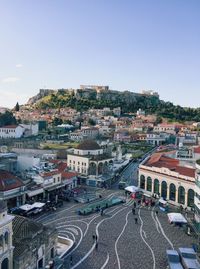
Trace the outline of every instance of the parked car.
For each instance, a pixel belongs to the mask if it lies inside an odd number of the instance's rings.
[[[180,261],[180,257],[177,251],[175,250],[169,250],[165,251],[167,252],[167,257],[169,269],[183,269],[183,267]]]
[[[179,248],[178,250],[184,269],[200,269],[200,264],[198,260],[197,261],[197,257],[196,253],[193,248]]]

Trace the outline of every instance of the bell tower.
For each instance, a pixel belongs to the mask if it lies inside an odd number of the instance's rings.
[[[6,202],[0,201],[0,268],[3,269],[13,269],[13,250],[14,248],[12,244],[12,238],[13,234],[12,225],[12,220],[15,218],[12,216],[7,214],[7,207],[5,203]]]

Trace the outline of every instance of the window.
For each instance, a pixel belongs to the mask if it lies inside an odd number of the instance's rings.
[[[6,232],[4,237],[5,239],[5,244],[8,244],[9,239],[9,235],[7,231]]]

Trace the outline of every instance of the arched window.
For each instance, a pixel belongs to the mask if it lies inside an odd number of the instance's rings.
[[[93,162],[89,164],[89,175],[96,175],[96,171],[97,173],[96,168],[97,168],[96,163],[93,163]]]
[[[160,180],[156,179],[154,181],[154,193],[159,194],[159,181]]]
[[[180,186],[178,190],[178,203],[183,204],[185,204],[185,191],[184,187]]]
[[[103,163],[99,163],[98,166],[98,173],[99,175],[103,173]]]
[[[176,188],[175,184],[171,183],[170,186],[169,195],[169,199],[173,201],[177,200],[176,199]]]
[[[162,181],[161,188],[161,198],[162,196],[165,200],[167,197],[167,185],[166,181]]]
[[[3,247],[3,235],[1,235],[0,238],[0,248]]]
[[[189,207],[193,207],[194,205],[194,190],[190,189],[188,191],[188,199],[187,204]]]
[[[152,192],[152,181],[151,177],[147,177],[147,191]]]
[[[145,177],[146,176],[142,175],[140,177],[140,188],[145,189]]]
[[[1,269],[9,269],[9,262],[8,258],[5,258],[2,263],[1,265]]]
[[[6,231],[4,236],[5,240],[5,244],[8,244],[9,242],[9,235],[7,231]]]

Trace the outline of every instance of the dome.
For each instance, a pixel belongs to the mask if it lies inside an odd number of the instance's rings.
[[[82,150],[98,150],[102,148],[98,145],[98,143],[93,140],[86,140],[82,142],[77,146],[77,149]]]

